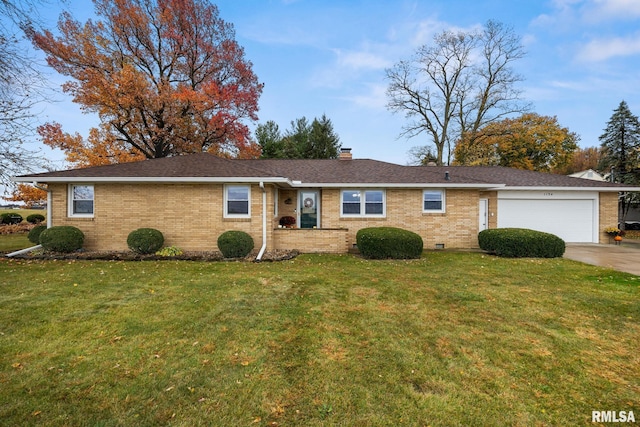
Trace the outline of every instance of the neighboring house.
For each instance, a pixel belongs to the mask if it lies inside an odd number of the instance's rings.
[[[628,230],[640,230],[640,208],[634,207],[629,208],[625,216],[624,214],[625,228]],[[568,176],[601,181],[606,181],[611,177],[608,173],[605,177],[592,169],[587,170],[568,175]],[[622,221],[622,206],[619,205],[619,222]]]
[[[352,159],[350,151],[345,148],[337,160],[245,160],[221,158],[205,153],[72,170],[26,175],[13,178],[18,182],[35,182],[49,185],[48,205],[50,225],[73,225],[84,231],[86,250],[127,250],[127,234],[140,227],[156,228],[165,235],[165,245],[174,245],[188,251],[216,250],[217,237],[226,230],[243,230],[251,235],[261,255],[264,250],[297,249],[306,252],[347,252],[355,243],[357,230],[373,226],[393,226],[411,230],[422,236],[426,248],[477,248],[477,233],[485,228],[522,227],[554,233],[568,242],[607,242],[606,227],[617,225],[618,191],[639,189],[616,184],[500,167],[404,166],[368,159]],[[296,217],[296,229],[279,228],[279,219],[284,216]]]
[[[571,177],[573,177],[593,180],[598,181],[606,181],[604,177],[599,173],[598,172],[591,169],[582,171],[578,172],[568,175]]]

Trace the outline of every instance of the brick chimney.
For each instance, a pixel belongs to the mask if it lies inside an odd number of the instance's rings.
[[[341,148],[340,150],[339,159],[342,160],[350,160],[352,159],[351,148]]]

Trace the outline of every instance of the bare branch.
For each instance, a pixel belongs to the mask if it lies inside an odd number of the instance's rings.
[[[414,137],[423,132],[428,134],[437,151],[437,163],[442,165],[445,149],[450,158],[452,141],[458,141],[464,133],[475,133],[483,126],[506,116],[528,110],[528,106],[521,103],[521,92],[514,86],[523,79],[514,73],[510,64],[525,55],[519,39],[511,29],[490,20],[481,33],[444,31],[434,37],[434,44],[421,46],[414,57],[407,61],[401,61],[387,71],[388,89],[388,109],[396,113],[404,112],[406,118],[412,120],[402,128],[401,136]]]

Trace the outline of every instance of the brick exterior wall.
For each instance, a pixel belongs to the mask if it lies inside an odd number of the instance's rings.
[[[251,219],[236,219],[224,218],[223,201],[224,184],[105,184],[95,183],[94,188],[94,218],[79,218],[67,216],[68,196],[67,185],[53,184],[49,185],[53,193],[52,207],[53,225],[72,225],[82,230],[85,235],[85,249],[90,250],[128,250],[126,241],[129,233],[135,229],[146,227],[158,229],[164,234],[165,246],[177,246],[186,251],[210,251],[217,250],[217,237],[226,230],[241,230],[251,235],[256,249],[262,246],[262,191],[257,184],[251,186]],[[273,192],[267,188],[267,206],[273,206]],[[268,242],[272,240],[272,230],[268,216],[267,227]]]
[[[165,246],[177,246],[186,251],[217,251],[217,238],[223,232],[229,230],[242,230],[252,235],[256,251],[262,246],[262,189],[256,184],[251,185],[251,219],[230,219],[223,216],[224,184],[107,184],[95,183],[95,187],[94,218],[75,218],[68,215],[68,188],[66,184],[50,184],[52,195],[52,225],[74,225],[85,233],[85,249],[90,250],[127,250],[126,240],[129,233],[137,228],[146,227],[159,229],[165,237]],[[448,189],[445,196],[446,208],[445,213],[422,213],[422,189],[386,189],[386,218],[340,218],[340,189],[320,189],[321,216],[319,230],[286,230],[278,228],[278,219],[286,215],[296,217],[298,190],[277,189],[277,214],[274,210],[276,188],[267,184],[267,250],[280,249],[298,249],[305,252],[345,252],[354,245],[357,231],[362,228],[376,226],[390,226],[403,228],[417,233],[423,238],[425,249],[432,249],[442,243],[447,248],[477,248],[479,198],[488,199],[489,228],[497,227],[497,193],[459,189]],[[617,224],[617,193],[600,193],[600,230]],[[609,237],[602,231],[600,237],[600,243],[607,243]]]
[[[599,193],[599,213],[600,211],[599,220],[599,243],[604,244],[609,243],[610,237],[603,231],[609,227],[618,227],[618,193]]]
[[[302,252],[335,253],[344,253],[348,252],[349,248],[347,236],[348,229],[275,229],[273,236],[275,249],[296,249]]]
[[[446,213],[422,213],[423,189],[386,189],[386,218],[340,218],[340,189],[324,189],[320,191],[321,206],[321,228],[338,229],[346,229],[347,248],[352,247],[356,240],[356,232],[362,228],[384,226],[403,228],[417,233],[422,237],[426,249],[432,249],[437,244],[445,244],[445,248],[474,248],[478,246],[477,240],[479,208],[479,194],[477,190],[447,190],[445,198],[446,204]],[[297,190],[279,190],[278,218],[273,222],[277,228],[277,219],[283,216],[296,216],[297,200]],[[291,199],[291,204],[284,203],[286,199]]]

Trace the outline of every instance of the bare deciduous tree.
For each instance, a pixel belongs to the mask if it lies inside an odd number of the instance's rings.
[[[0,185],[11,185],[10,176],[45,167],[46,163],[39,152],[25,147],[35,136],[35,128],[34,121],[36,113],[34,107],[42,98],[42,81],[32,58],[20,43],[22,30],[33,24],[34,10],[37,1],[18,1],[0,0],[0,67]]]
[[[425,45],[419,48],[413,58],[401,61],[385,71],[389,84],[387,91],[389,110],[398,113],[404,113],[409,122],[403,128],[401,135],[410,138],[426,132],[435,146],[437,155],[436,164],[442,164],[446,148],[449,163],[453,144],[464,134],[474,134],[485,125],[510,115],[528,111],[528,105],[523,103],[516,85],[523,78],[514,72],[511,66],[514,61],[523,57],[525,53],[519,37],[511,29],[498,22],[489,21],[480,32],[462,31],[445,31],[435,36],[433,45]]]

